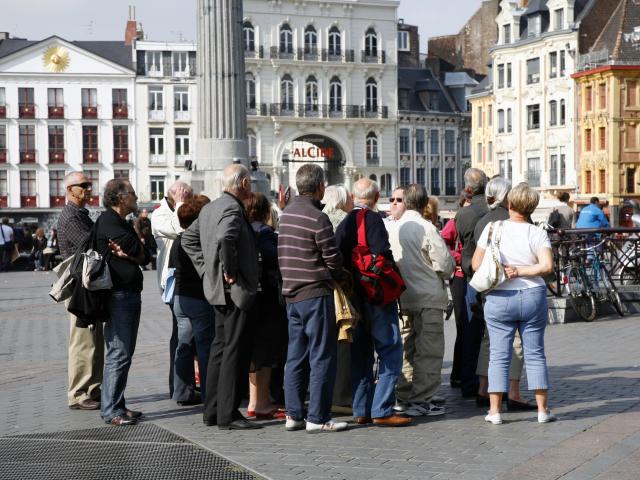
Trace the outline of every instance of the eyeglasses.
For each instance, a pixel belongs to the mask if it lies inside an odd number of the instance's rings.
[[[92,182],[81,182],[83,183],[69,185],[68,187],[70,188],[75,187],[79,187],[83,189],[87,189],[92,187]]]
[[[398,198],[392,197],[389,199],[390,203],[401,203],[403,202],[403,198]]]

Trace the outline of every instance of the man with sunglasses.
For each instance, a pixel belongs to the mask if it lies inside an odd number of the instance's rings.
[[[389,200],[390,206],[389,211],[389,215],[385,219],[385,226],[390,227],[388,226],[398,221],[402,216],[406,210],[406,207],[404,203],[404,187],[398,187],[393,190],[392,194]]]
[[[101,387],[103,376],[104,348],[103,325],[98,323],[88,328],[82,328],[76,327],[76,317],[70,313],[70,331],[68,357],[68,404],[70,409],[81,410],[96,410],[100,408]],[[93,222],[89,216],[89,212],[85,207],[91,198],[92,192],[92,184],[82,172],[72,172],[66,176],[65,181],[67,203],[58,219],[58,238],[61,255],[65,259],[75,254],[84,242],[93,226]]]

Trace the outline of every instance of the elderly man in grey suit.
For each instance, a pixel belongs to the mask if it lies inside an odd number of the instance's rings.
[[[253,230],[246,216],[243,201],[252,193],[248,168],[239,164],[231,164],[223,170],[223,194],[203,208],[198,219],[183,234],[181,244],[202,277],[205,297],[216,308],[215,323],[215,335],[208,365],[203,421],[208,426],[217,424],[219,429],[245,430],[262,427],[246,420],[238,410],[243,389],[247,382],[251,349],[251,341],[249,327],[249,312],[254,302],[258,286],[259,268],[256,241]]]

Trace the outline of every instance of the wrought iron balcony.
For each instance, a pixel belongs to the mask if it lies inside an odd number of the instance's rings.
[[[264,47],[260,45],[257,49],[255,48],[252,50],[245,50],[244,53],[245,58],[250,59],[254,58],[259,59],[265,58],[264,57]]]
[[[252,116],[266,116],[267,114],[267,107],[266,103],[258,103],[260,104],[251,105],[247,105],[246,110],[247,115]]]
[[[274,116],[308,118],[388,118],[388,107],[380,107],[372,108],[360,105],[322,104],[303,104],[275,103],[269,105],[269,115]],[[257,115],[257,113],[247,113],[251,115]]]
[[[361,59],[362,63],[378,63],[382,64],[386,63],[386,51],[366,50],[361,50]]]

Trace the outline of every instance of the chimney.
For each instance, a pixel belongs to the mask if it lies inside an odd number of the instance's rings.
[[[0,32],[0,41],[5,40],[10,38],[10,33],[8,32]]]
[[[134,39],[138,38],[137,31],[137,23],[135,20],[135,7],[130,5],[129,8],[129,18],[126,25],[125,34],[125,45],[132,45]]]

